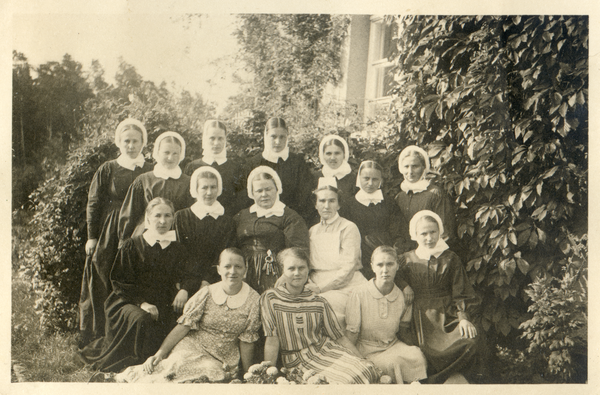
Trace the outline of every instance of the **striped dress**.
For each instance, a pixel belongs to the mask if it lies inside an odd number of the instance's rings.
[[[352,354],[344,347],[333,341],[343,336],[334,312],[325,299],[308,290],[304,290],[301,294],[296,296],[292,295],[283,287],[267,290],[261,297],[261,312],[263,327],[266,336],[278,336],[284,366],[289,368],[297,367],[303,371],[313,370],[325,376],[330,383],[346,384],[361,383],[376,383],[379,377],[373,364]]]

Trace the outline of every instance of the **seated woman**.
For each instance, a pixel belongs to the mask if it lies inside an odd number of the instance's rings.
[[[410,346],[398,340],[396,334],[400,328],[408,329],[412,313],[412,305],[406,305],[403,294],[393,282],[398,268],[398,258],[395,248],[388,246],[378,246],[371,256],[371,266],[376,277],[355,290],[349,299],[346,310],[346,336],[356,346],[361,355],[373,362],[378,368],[391,377],[394,383],[412,382],[427,378],[425,357],[417,346]]]
[[[345,312],[347,300],[352,290],[367,282],[360,271],[362,267],[361,260],[361,238],[357,226],[346,219],[339,216],[340,201],[337,188],[327,185],[323,185],[315,191],[316,207],[322,221],[309,229],[310,247],[310,279],[316,286],[315,291],[327,300],[333,309],[341,327],[345,328]]]
[[[418,249],[402,254],[399,274],[414,290],[413,322],[417,343],[427,358],[429,374],[428,383],[455,382],[465,382],[465,377],[461,374],[466,372],[472,367],[477,348],[477,328],[468,320],[467,305],[476,303],[478,299],[470,283],[465,270],[458,256],[450,250],[440,235],[444,232],[442,220],[435,212],[424,210],[417,213],[410,221],[410,232],[412,239],[418,242]]]
[[[175,232],[170,230],[174,220],[174,209],[171,202],[163,198],[153,198],[146,208],[146,230],[142,235],[127,239],[119,250],[111,272],[112,292],[105,302],[106,326],[105,336],[96,340],[81,350],[82,359],[94,368],[102,371],[117,372],[128,366],[141,363],[156,351],[165,337],[175,325],[177,317],[182,311],[188,297],[193,276],[189,274],[182,246],[177,242]]]
[[[224,249],[235,245],[235,224],[231,216],[227,215],[224,208],[217,199],[221,194],[223,185],[219,171],[206,165],[195,170],[190,179],[190,193],[197,201],[191,207],[175,212],[175,228],[178,238],[186,251],[190,263],[197,278],[199,289],[200,283],[206,285],[218,282],[220,279],[217,272],[214,268],[218,264],[219,255]]]
[[[280,252],[277,258],[284,280],[281,286],[267,291],[261,296],[261,317],[266,339],[264,352],[265,360],[274,365],[281,349],[283,365],[288,368],[298,368],[304,372],[311,370],[325,376],[329,383],[349,384],[356,383],[375,383],[378,379],[378,375],[372,363],[357,356],[358,352],[352,343],[344,336],[333,311],[326,300],[305,287],[308,277],[308,256],[305,250],[298,248],[289,248]]]
[[[197,380],[205,375],[211,383],[225,380],[227,371],[237,373],[240,357],[244,371],[248,369],[251,363],[260,327],[259,308],[259,295],[243,281],[247,269],[241,252],[236,248],[229,248],[220,253],[218,271],[222,281],[199,290],[186,304],[183,315],[178,319],[178,324],[165,339],[159,350],[142,365],[130,367],[115,377],[116,381],[145,383],[154,382],[170,382],[179,383]]]
[[[308,235],[308,230],[304,221],[297,213],[279,200],[279,196],[282,192],[282,185],[278,175],[274,170],[266,166],[259,166],[251,172],[248,178],[248,196],[256,202],[250,207],[239,212],[234,218],[237,230],[237,241],[243,252],[248,266],[248,276],[247,281],[250,286],[260,293],[273,287],[279,275],[279,269],[275,261],[276,254],[285,248],[292,247],[308,248],[309,244]]]

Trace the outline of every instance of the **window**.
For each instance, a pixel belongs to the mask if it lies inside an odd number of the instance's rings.
[[[367,76],[365,96],[365,115],[368,117],[373,117],[382,109],[387,108],[391,100],[390,91],[393,86],[393,75],[390,73],[393,63],[387,59],[395,53],[395,46],[392,40],[397,35],[397,26],[395,23],[387,24],[382,17],[372,16],[371,20],[369,50]]]

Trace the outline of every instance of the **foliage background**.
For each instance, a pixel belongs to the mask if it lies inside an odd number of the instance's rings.
[[[340,81],[340,50],[349,25],[349,16],[311,15],[255,15],[239,15],[241,23],[236,35],[241,46],[240,59],[254,78],[245,82],[245,93],[232,98],[222,118],[230,124],[229,147],[234,154],[243,157],[257,153],[262,145],[262,131],[267,118],[274,115],[286,117],[292,128],[292,146],[316,166],[318,142],[324,134],[334,132],[349,140],[354,168],[364,159],[375,159],[385,167],[384,191],[393,197],[402,179],[395,164],[399,151],[409,143],[427,148],[439,181],[457,205],[459,239],[451,246],[465,262],[470,278],[483,299],[475,319],[486,339],[491,373],[482,382],[582,382],[587,380],[587,216],[588,187],[588,46],[589,24],[587,17],[450,16],[388,16],[385,21],[399,25],[392,71],[396,82],[389,111],[376,120],[367,120],[343,104],[321,105],[323,89]],[[50,62],[33,70],[22,53],[13,53],[13,192],[13,267],[32,280],[40,320],[47,332],[74,331],[85,243],[85,207],[90,178],[101,163],[118,155],[111,136],[118,122],[130,115],[145,122],[151,142],[166,129],[180,132],[188,142],[187,161],[200,156],[200,125],[215,112],[200,95],[184,91],[172,94],[164,83],[158,86],[139,75],[133,66],[122,61],[113,87],[104,81],[102,66],[96,62],[88,73],[67,54],[61,62]],[[242,124],[232,122],[244,110],[252,115]]]

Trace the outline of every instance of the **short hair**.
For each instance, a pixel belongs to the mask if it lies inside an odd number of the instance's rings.
[[[381,245],[376,248],[373,252],[371,256],[371,264],[374,260],[375,255],[383,254],[388,255],[393,257],[396,262],[398,261],[398,255],[396,249],[390,246],[386,245]]]
[[[241,257],[244,262],[245,266],[246,265],[246,261],[244,256],[242,252],[239,248],[235,247],[230,247],[225,249],[219,254],[219,258],[218,262],[220,266],[222,260],[224,256],[228,254],[235,255]]]
[[[162,204],[169,206],[174,215],[175,211],[173,203],[169,200],[165,198],[161,197],[156,197],[149,202],[146,208],[145,214],[147,216],[151,215],[152,212],[155,207]]]
[[[281,251],[277,254],[277,262],[279,266],[280,271],[283,271],[284,265],[284,261],[289,258],[292,257],[302,260],[309,266],[310,258],[307,250],[303,248],[297,247],[291,247],[285,249]]]
[[[288,129],[288,128],[284,119],[283,118],[275,117],[271,117],[267,122],[265,126],[265,133],[272,129],[278,128],[282,128],[286,130],[287,133]]]
[[[314,202],[315,206],[318,199],[317,196],[318,192],[324,191],[325,190],[329,190],[335,192],[337,195],[338,203],[341,207],[343,202],[344,196],[343,192],[339,189],[331,185],[323,185],[312,192]]]
[[[339,140],[336,138],[331,138],[331,139],[324,143],[323,147],[322,149],[324,154],[324,152],[326,147],[333,145],[335,145],[341,149],[345,156],[346,154],[344,144]]]

